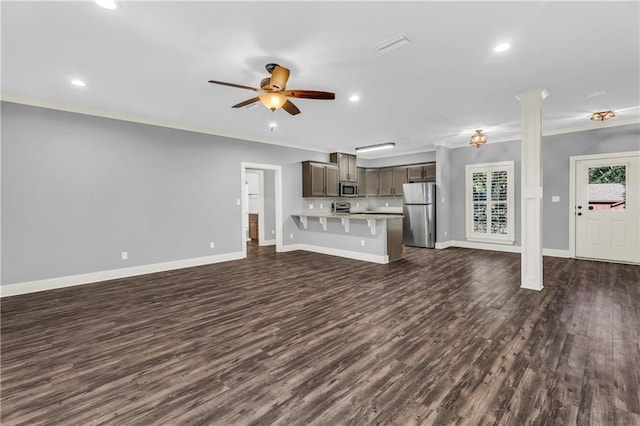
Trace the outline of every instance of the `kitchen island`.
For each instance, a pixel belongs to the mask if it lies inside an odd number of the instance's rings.
[[[296,222],[299,231],[297,248],[310,251],[384,264],[400,259],[402,255],[402,222],[403,218],[402,214],[382,213],[334,213],[322,212],[314,213],[306,212],[292,215]]]

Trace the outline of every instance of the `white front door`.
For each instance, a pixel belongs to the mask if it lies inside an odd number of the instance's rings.
[[[625,156],[577,160],[575,170],[575,241],[576,257],[627,262],[640,263],[640,153]]]

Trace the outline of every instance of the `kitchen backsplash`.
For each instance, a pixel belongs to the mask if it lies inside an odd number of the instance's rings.
[[[343,198],[339,197],[334,198],[324,197],[320,198],[302,198],[302,213],[331,213],[331,207],[333,202],[347,202],[351,203],[351,212],[377,211],[397,213],[402,213],[402,198],[398,197],[383,197],[369,198],[359,197],[355,198],[347,197]]]

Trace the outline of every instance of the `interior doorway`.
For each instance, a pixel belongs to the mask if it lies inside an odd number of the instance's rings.
[[[248,254],[247,246],[255,247],[271,246],[275,245],[276,251],[281,251],[282,241],[282,173],[281,166],[265,164],[249,163],[242,162],[241,169],[242,195],[241,199],[242,231],[242,250],[245,258]]]
[[[573,206],[571,227],[574,231],[573,242],[573,253],[574,257],[621,262],[640,263],[640,152],[571,157],[571,183]]]

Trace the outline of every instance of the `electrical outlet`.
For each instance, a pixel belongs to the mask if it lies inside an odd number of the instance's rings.
[[[360,203],[356,203],[356,207],[360,207]]]
[[[321,202],[320,207],[320,209],[323,209],[323,205]]]
[[[272,235],[275,235],[275,229],[272,229],[271,232]]]
[[[363,238],[361,241],[361,246],[365,246],[365,241]]]
[[[445,203],[445,199],[443,196],[441,199],[442,204],[443,203]]]
[[[552,197],[551,201],[555,203],[560,202],[560,196],[559,196],[555,195],[557,196],[552,196]]]
[[[121,254],[121,259],[123,260],[127,260],[128,258],[128,253],[127,251],[123,251]]]
[[[385,207],[389,207],[389,203],[387,202],[385,202]]]
[[[241,204],[241,200],[239,199],[237,199],[236,202],[237,205],[240,205]]]
[[[448,234],[448,233],[445,229],[444,234],[445,238]]]
[[[314,207],[314,206],[311,202],[311,204],[309,204],[309,208],[311,211]]]
[[[290,239],[293,239],[293,233],[290,234]]]
[[[210,248],[213,249],[215,248],[215,244],[214,242],[210,242]]]

